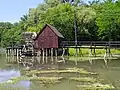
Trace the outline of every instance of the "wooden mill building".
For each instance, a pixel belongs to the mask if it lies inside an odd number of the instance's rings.
[[[39,51],[40,50],[42,50],[42,52],[45,50],[47,50],[46,53],[48,50],[49,49],[55,49],[59,48],[61,40],[64,38],[62,34],[54,27],[48,24],[47,23],[37,35],[35,39],[34,40],[34,45],[35,49]]]

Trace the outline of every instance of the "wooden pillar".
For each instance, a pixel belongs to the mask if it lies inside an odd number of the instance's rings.
[[[6,47],[6,57],[8,57],[8,49]]]
[[[69,48],[67,48],[67,58],[69,55]]]
[[[16,52],[17,62],[19,58],[19,50],[20,49],[16,48]]]
[[[83,54],[80,48],[79,47],[79,52],[80,56],[83,56]]]
[[[55,48],[55,55],[57,58],[57,48]]]
[[[96,58],[96,49],[95,51],[96,47],[95,42],[94,44],[94,55]]]
[[[65,52],[65,48],[63,48],[62,58],[64,56]]]
[[[65,65],[65,59],[66,58],[62,57],[63,62]]]
[[[9,49],[10,55],[11,57],[11,48]]]
[[[46,57],[46,62],[47,64],[48,54],[48,49],[46,47],[45,51],[46,49],[45,53]]]
[[[42,50],[38,49],[37,56],[40,57],[41,55],[41,51]]]
[[[51,48],[51,59],[53,65],[53,48]]]
[[[51,48],[51,57],[53,57],[53,48]]]
[[[44,62],[44,58],[45,52],[43,47],[42,50],[42,54],[43,58],[42,56],[43,60],[42,64],[46,63]]]
[[[89,52],[89,59],[92,55],[92,47],[90,45]]]
[[[19,54],[21,58],[22,55],[22,49],[19,49]]]
[[[105,60],[107,56],[107,46],[105,46],[105,50],[104,59]]]
[[[109,57],[113,57],[110,49],[110,45],[108,49]]]
[[[78,48],[76,46],[76,53],[75,55],[77,58],[78,54]]]

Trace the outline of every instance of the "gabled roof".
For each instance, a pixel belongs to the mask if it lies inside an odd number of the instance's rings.
[[[62,38],[65,38],[63,36],[56,28],[49,24],[46,25],[48,26],[53,30],[56,35]]]
[[[59,37],[64,38],[63,36],[56,28],[49,24],[46,24],[41,31],[40,31],[35,39],[35,41],[38,37],[47,26]]]

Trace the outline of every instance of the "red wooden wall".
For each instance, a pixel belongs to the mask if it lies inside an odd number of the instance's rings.
[[[58,38],[59,38],[49,26],[46,26],[42,31],[39,35],[38,33],[38,36],[35,41],[35,48],[41,49],[42,48],[58,48]]]

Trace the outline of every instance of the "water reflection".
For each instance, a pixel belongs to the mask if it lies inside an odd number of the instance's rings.
[[[10,70],[2,69],[0,71],[0,83],[3,83],[10,80],[11,79],[15,77],[17,77],[21,76],[20,71],[18,70],[10,69],[12,70],[8,69]],[[21,85],[24,89],[25,87],[25,90],[29,90],[30,85],[30,81],[21,81],[16,84],[14,85],[8,85],[7,83],[7,88],[10,87],[17,88],[21,88]],[[6,88],[6,85],[3,86]]]
[[[11,60],[9,57],[7,61],[9,62],[7,63],[13,63],[11,62],[15,63],[15,62],[23,66],[23,67],[30,68],[45,68],[46,67],[47,69],[47,65],[49,69],[50,66],[59,65],[56,63],[60,63],[65,64],[66,62],[64,57],[44,57],[46,58],[42,57],[21,57],[17,60]]]
[[[3,82],[8,80],[12,78],[13,77],[20,76],[20,71],[12,70],[6,70],[2,69],[4,70],[0,70],[0,82]]]
[[[29,69],[29,68],[36,69],[58,69],[56,70],[63,68],[69,68],[73,67],[84,68],[90,71],[96,72],[100,75],[98,76],[104,79],[108,82],[113,84],[117,87],[120,86],[120,76],[119,78],[120,72],[120,60],[97,60],[89,59],[85,61],[81,61],[80,62],[81,58],[74,58],[73,57],[74,61],[69,61],[70,57],[69,58],[67,57],[43,57],[45,58],[41,57],[25,57],[23,56],[18,59],[14,57],[15,58],[6,58],[9,60],[7,60],[9,64],[11,63],[15,63],[15,62],[19,64],[20,68],[24,68]],[[75,90],[77,89],[73,88],[74,87],[76,83],[69,84],[65,82],[64,82],[56,86],[49,87],[49,89],[47,89],[44,87],[37,84],[34,83],[36,82],[31,82],[27,81],[23,82],[24,81],[20,82],[19,84],[19,86],[21,82],[22,87],[23,86],[25,86],[29,88],[33,88],[30,90],[41,90],[39,89],[43,90],[58,90],[58,87],[61,88],[61,86],[65,88],[63,88],[61,89],[70,90],[70,88],[68,88],[66,87],[68,84],[68,87],[70,86]],[[10,72],[8,69],[9,72],[7,73],[11,73],[16,74],[19,76],[20,74],[19,70],[15,73],[14,70]],[[0,77],[3,76],[4,74],[2,76],[1,72],[2,73],[1,71],[0,73]],[[3,80],[0,78],[2,82],[3,81],[5,80]],[[8,80],[10,78],[7,78],[7,79]],[[72,75],[75,76],[75,75],[76,74]],[[7,77],[9,76],[5,76]],[[64,83],[64,85],[62,84]],[[39,88],[38,87],[39,85]],[[118,89],[119,90],[120,88]]]

